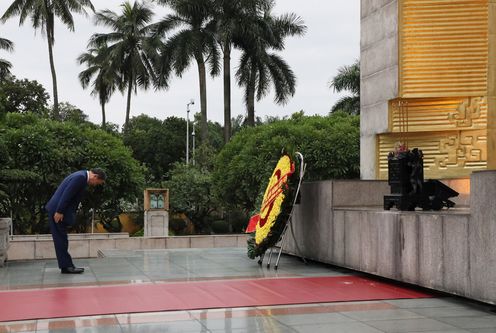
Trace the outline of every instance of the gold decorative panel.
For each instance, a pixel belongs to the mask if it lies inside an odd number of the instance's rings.
[[[400,6],[400,48],[399,52],[400,66],[399,74],[400,78],[400,97],[406,98],[417,97],[487,96],[488,60],[488,0],[403,0],[398,2]]]
[[[389,131],[394,133],[405,132],[436,131],[446,130],[477,129],[485,129],[487,125],[487,99],[484,97],[467,97],[463,98],[455,97],[453,98],[429,98],[407,99],[397,99],[389,101]]]
[[[469,176],[472,171],[477,170],[484,170],[487,166],[487,130],[468,130],[464,131],[452,131],[408,133],[408,143],[409,147],[416,147],[423,151],[424,155],[424,175],[425,179],[432,178],[440,179],[445,178],[452,178]],[[378,179],[387,179],[388,170],[387,159],[388,153],[394,150],[395,143],[400,141],[402,134],[396,133],[397,134],[390,133],[378,135]]]

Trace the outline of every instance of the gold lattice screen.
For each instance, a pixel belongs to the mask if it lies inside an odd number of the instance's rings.
[[[492,35],[489,21],[493,21],[488,0],[403,0],[399,2],[399,98],[390,101],[388,132],[378,135],[378,151],[377,162],[378,178],[387,179],[387,155],[398,141],[406,142],[410,148],[417,147],[424,151],[424,173],[426,178],[448,178],[469,176],[472,171],[488,168],[488,133],[492,133],[489,125],[494,104],[487,94],[493,85],[488,83],[490,58],[489,54]]]
[[[436,98],[398,99],[389,101],[389,132],[400,133],[404,127],[410,132],[450,130],[485,129],[487,125],[487,101],[485,97],[459,97],[455,98]],[[403,102],[403,111],[398,105]],[[408,122],[407,127],[403,123]]]
[[[488,0],[401,0],[400,5],[400,96],[404,98],[418,97],[483,96],[487,94],[488,34]]]

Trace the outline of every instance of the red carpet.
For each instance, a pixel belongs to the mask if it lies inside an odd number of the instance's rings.
[[[110,314],[178,310],[237,307],[346,301],[356,301],[409,298],[428,298],[432,295],[394,285],[354,276],[342,276],[338,277],[321,277],[210,281],[206,282],[191,282],[91,287],[83,287],[48,289],[11,291],[0,292],[0,321],[7,321]]]

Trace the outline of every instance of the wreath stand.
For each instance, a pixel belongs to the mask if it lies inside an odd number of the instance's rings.
[[[270,268],[271,261],[274,248],[279,244],[279,250],[274,268],[276,271],[278,268],[279,262],[283,247],[287,230],[289,228],[292,236],[295,242],[297,254],[303,261],[306,265],[307,262],[302,253],[298,245],[294,232],[292,224],[292,219],[294,208],[298,199],[299,194],[301,186],[306,169],[306,164],[303,155],[299,152],[294,153],[300,161],[299,174],[299,178],[297,187],[290,213],[284,228],[278,241],[275,245],[271,247],[269,251],[269,255],[267,264],[267,268]],[[261,256],[258,262],[259,265],[262,265],[265,253],[261,255]]]

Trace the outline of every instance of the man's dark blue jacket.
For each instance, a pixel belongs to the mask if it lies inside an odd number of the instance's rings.
[[[85,192],[88,185],[87,170],[82,170],[73,173],[66,177],[58,187],[56,191],[45,207],[51,218],[56,212],[64,214],[63,222],[69,225],[73,225],[75,221],[75,214],[82,197]]]

